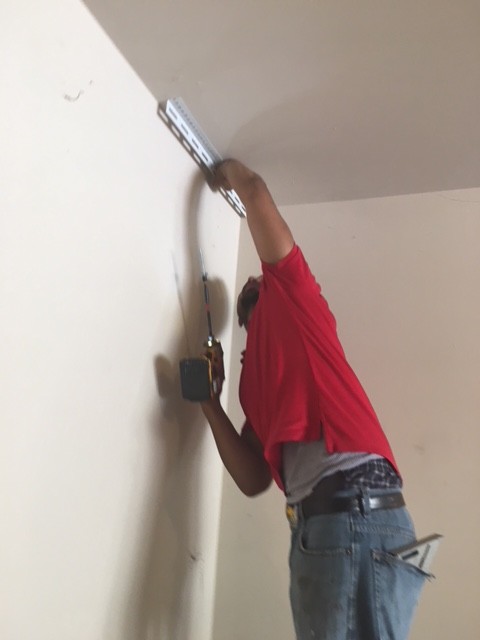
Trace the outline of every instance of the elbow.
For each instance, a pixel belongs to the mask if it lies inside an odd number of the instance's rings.
[[[259,495],[265,492],[270,486],[272,481],[272,477],[268,474],[261,478],[257,478],[254,482],[251,481],[242,485],[243,486],[238,485],[242,493],[246,496],[251,498]]]
[[[256,497],[266,491],[269,485],[263,488],[249,489],[247,490],[243,489],[241,490],[243,494],[247,497],[252,498]]]

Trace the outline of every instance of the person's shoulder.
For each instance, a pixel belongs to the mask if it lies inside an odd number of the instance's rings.
[[[287,255],[278,261],[274,263],[267,263],[262,261],[262,269],[265,273],[265,271],[274,273],[277,272],[281,272],[287,269],[294,267],[298,264],[306,263],[305,259],[302,252],[300,248],[297,244],[294,244],[292,248]]]
[[[262,270],[268,281],[269,277],[281,280],[295,281],[299,283],[316,282],[304,255],[300,247],[296,243],[289,253],[281,260],[274,264],[266,264],[262,263]]]

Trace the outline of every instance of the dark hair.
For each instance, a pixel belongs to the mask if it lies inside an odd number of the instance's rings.
[[[259,290],[254,288],[253,288],[244,293],[243,290],[239,295],[237,299],[237,311],[239,326],[241,327],[247,325],[248,319],[249,314],[254,307],[258,300],[259,296]]]

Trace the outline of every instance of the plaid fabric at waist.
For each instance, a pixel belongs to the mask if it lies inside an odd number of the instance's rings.
[[[340,472],[343,476],[343,489],[350,489],[355,488],[364,489],[401,489],[403,484],[401,479],[388,461],[382,457],[365,463],[356,467]]]

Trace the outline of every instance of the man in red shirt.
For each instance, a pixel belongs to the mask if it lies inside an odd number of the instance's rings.
[[[354,640],[405,640],[426,574],[400,561],[390,552],[415,540],[415,533],[401,493],[402,483],[391,448],[362,386],[347,361],[336,332],[336,322],[286,222],[282,218],[263,180],[240,162],[230,159],[217,166],[216,181],[218,187],[235,190],[246,207],[248,224],[262,267],[263,276],[248,279],[237,300],[238,322],[248,330],[240,386],[240,400],[247,420],[239,435],[222,408],[218,395],[201,405],[211,428],[223,463],[242,492],[251,497],[267,489],[273,479],[286,496],[287,513],[292,533],[290,557],[290,598],[297,639]]]

